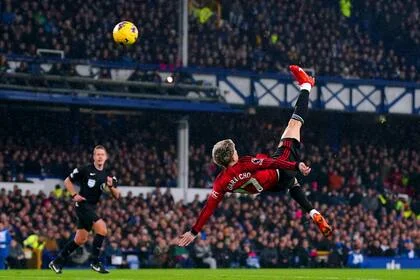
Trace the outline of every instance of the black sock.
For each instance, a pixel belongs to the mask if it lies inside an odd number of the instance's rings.
[[[94,238],[92,246],[91,259],[92,263],[96,263],[99,261],[99,257],[103,242],[105,238],[105,236],[98,234],[96,234]]]
[[[74,252],[79,246],[80,245],[76,244],[74,240],[70,240],[59,253],[58,256],[55,261],[60,264],[63,264],[72,252]]]
[[[297,184],[297,185],[292,186],[289,190],[289,192],[292,198],[297,202],[298,202],[301,207],[308,213],[314,208],[310,202],[308,200],[304,192],[303,191],[301,186]]]
[[[309,95],[309,91],[304,89],[302,90],[301,90],[300,94],[296,103],[294,112],[291,118],[299,121],[303,124],[307,114],[308,110]]]

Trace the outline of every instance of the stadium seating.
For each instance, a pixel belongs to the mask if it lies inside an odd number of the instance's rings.
[[[364,78],[420,81],[419,68],[420,31],[417,23],[418,1],[353,1],[351,14],[348,18],[341,13],[338,1],[271,1],[257,2],[238,0],[234,1],[221,1],[221,12],[219,20],[215,13],[205,22],[197,20],[194,13],[190,13],[189,65],[200,67],[219,67],[262,72],[273,71],[285,73],[289,64],[298,63],[315,68],[318,75],[337,76],[348,78]],[[33,56],[37,56],[37,48],[63,50],[65,57],[78,59],[135,61],[144,64],[158,64],[169,70],[179,65],[177,39],[177,5],[172,1],[146,1],[139,4],[134,0],[121,2],[106,1],[100,5],[83,1],[4,1],[1,18],[3,31],[0,40],[0,53]],[[122,18],[133,20],[140,28],[140,42],[129,50],[118,48],[112,43],[111,32],[113,25]]]
[[[102,201],[98,209],[110,229],[110,234],[105,249],[104,258],[108,265],[119,267],[189,267],[202,265],[202,259],[197,257],[198,246],[207,247],[207,256],[215,259],[218,267],[339,267],[347,266],[347,259],[352,250],[361,249],[364,256],[374,256],[407,257],[409,253],[419,256],[419,242],[415,216],[404,216],[402,210],[397,207],[402,201],[390,195],[383,204],[378,199],[376,190],[370,189],[368,196],[363,196],[358,188],[349,193],[331,192],[325,189],[313,191],[311,197],[319,208],[324,210],[336,228],[334,239],[330,241],[324,239],[315,226],[303,214],[298,205],[285,194],[269,195],[255,199],[245,198],[226,198],[200,236],[206,241],[197,243],[187,250],[182,251],[173,245],[172,240],[195,220],[202,205],[201,201],[194,201],[188,205],[176,204],[171,195],[165,191],[158,189],[144,197],[127,196],[119,202],[109,200]],[[50,257],[54,256],[70,237],[74,229],[75,217],[69,196],[57,197],[53,194],[26,195],[16,188],[13,192],[7,193],[2,189],[0,197],[0,208],[3,213],[9,213],[9,218],[1,217],[10,223],[12,236],[19,246],[32,234],[36,236],[42,246],[38,254],[42,255],[42,267],[46,267]],[[87,246],[73,255],[69,264],[74,266],[86,264],[90,241]],[[31,260],[19,260],[12,258],[8,260],[14,268],[30,266]]]
[[[80,115],[74,123],[75,113],[62,113],[10,110],[6,109],[0,112],[3,120],[0,127],[9,133],[0,140],[0,163],[2,167],[1,177],[2,181],[23,181],[29,177],[47,177],[64,178],[81,162],[89,161],[93,145],[101,143],[109,149],[111,163],[122,185],[175,187],[177,170],[176,161],[176,122],[182,115],[178,113],[167,113],[146,111],[135,116],[121,115]],[[303,131],[303,158],[308,160],[314,167],[312,175],[305,179],[308,184],[315,182],[320,187],[332,185],[338,188],[350,184],[367,187],[374,183],[376,190],[386,188],[395,192],[413,194],[415,186],[414,182],[419,173],[419,155],[414,143],[419,141],[419,132],[416,128],[416,121],[405,117],[393,117],[384,125],[373,119],[366,120],[363,116],[353,117],[338,113],[319,114],[313,112]],[[190,177],[189,187],[211,188],[212,181],[218,170],[210,158],[212,145],[219,140],[228,137],[233,137],[240,154],[273,153],[283,129],[289,116],[289,112],[275,111],[275,114],[248,116],[230,114],[218,114],[196,113],[191,116]],[[412,139],[411,144],[404,145],[392,142],[401,133]],[[338,135],[335,128],[345,126]],[[358,124],[363,121],[363,128]],[[377,132],[373,136],[370,131]]]
[[[402,131],[417,144],[419,135],[409,118],[403,116],[404,123],[396,115],[384,124],[358,116],[352,116],[352,121],[339,113],[319,114],[311,113],[312,118],[305,124],[303,157],[312,165],[313,173],[302,182],[319,209],[325,209],[337,230],[333,242],[323,240],[317,230],[287,194],[250,199],[226,199],[203,232],[208,240],[198,243],[188,251],[181,252],[169,242],[192,223],[203,203],[197,200],[186,206],[174,202],[170,194],[154,193],[142,198],[129,196],[121,202],[103,202],[103,214],[112,231],[105,253],[108,263],[124,267],[179,267],[206,266],[194,250],[209,250],[218,267],[293,267],[344,266],[350,251],[360,248],[365,256],[406,256],[413,247],[418,257],[419,240],[415,236],[417,226],[415,220],[419,212],[419,196],[418,189],[420,177],[419,154],[415,147],[408,144],[403,147],[393,144],[393,140]],[[73,167],[89,159],[92,145],[103,142],[109,149],[112,162],[123,184],[131,185],[155,185],[163,187],[176,187],[175,120],[182,115],[174,113],[150,112],[133,116],[121,115],[85,115],[77,122],[78,129],[71,120],[75,113],[26,111],[3,109],[1,129],[9,134],[0,140],[0,163],[3,181],[25,181],[27,176],[54,176],[64,178]],[[229,129],[229,135],[241,136],[234,139],[240,152],[269,152],[273,150],[289,113],[276,110],[276,116],[259,114],[253,116],[213,114],[210,119],[207,114],[196,114],[191,118],[190,187],[210,187],[217,170],[209,156],[212,143],[226,136],[225,129]],[[32,231],[50,246],[41,252],[45,263],[70,236],[75,219],[68,197],[60,192],[54,194],[22,195],[16,189],[15,193],[1,193],[0,205],[3,213],[9,213],[15,239],[21,244]],[[326,125],[332,118],[336,125],[346,124],[341,136],[328,137],[328,133],[335,130]],[[74,256],[73,265],[84,264],[89,246]],[[53,215],[66,210],[65,219]],[[41,212],[45,207],[49,214],[45,218]],[[34,209],[30,217],[25,214],[29,209]],[[364,119],[365,123],[363,129],[357,128]],[[12,264],[23,265],[13,259]]]
[[[136,196],[130,193],[119,201],[108,199],[100,201],[98,213],[106,222],[109,232],[104,248],[103,259],[107,266],[121,268],[189,268],[193,267],[246,268],[365,267],[369,258],[383,257],[420,261],[419,221],[420,217],[420,125],[417,117],[381,113],[419,113],[418,84],[420,80],[420,47],[419,2],[415,0],[351,0],[351,8],[340,7],[341,1],[293,0],[276,1],[216,0],[190,2],[188,47],[189,69],[183,69],[178,57],[178,1],[44,0],[5,1],[0,2],[0,85],[6,93],[0,106],[0,231],[9,231],[12,239],[6,262],[9,268],[47,268],[48,263],[73,236],[76,219],[71,199],[59,184],[52,193],[24,193],[19,187],[24,183],[46,178],[64,179],[76,167],[91,161],[92,148],[99,143],[108,148],[110,164],[121,185],[135,187],[156,186],[153,192]],[[332,240],[325,239],[286,191],[252,197],[227,195],[192,246],[185,248],[177,247],[173,240],[192,225],[204,203],[197,197],[188,204],[175,200],[170,191],[177,186],[177,120],[189,116],[189,187],[210,190],[215,177],[220,170],[211,160],[211,150],[215,142],[225,138],[233,138],[240,155],[273,153],[291,113],[279,108],[253,107],[243,114],[154,111],[158,106],[152,102],[153,110],[114,111],[114,98],[105,107],[66,105],[51,102],[59,91],[66,98],[87,97],[101,101],[104,96],[125,96],[127,103],[143,94],[153,95],[154,101],[170,97],[178,100],[200,95],[211,104],[223,105],[236,86],[220,86],[230,81],[228,77],[214,84],[208,81],[227,72],[248,77],[264,72],[266,77],[287,79],[287,66],[293,63],[312,68],[320,77],[315,101],[303,128],[301,157],[312,167],[311,175],[300,179],[310,199],[332,224],[335,229]],[[113,44],[111,30],[122,19],[133,21],[140,29],[139,43],[127,48]],[[92,237],[84,248],[79,248],[71,257],[68,266],[87,267]],[[284,100],[271,94],[284,86],[275,81],[274,87],[259,83],[278,106],[287,107],[293,98],[285,91]],[[23,91],[32,97],[48,92],[48,103],[32,102],[9,98],[18,94],[14,91]],[[345,90],[336,85],[322,93],[321,82],[335,84],[336,77],[348,79]],[[313,109],[324,109],[321,100],[328,97],[339,106],[324,108],[342,110],[347,112],[319,112]],[[243,99],[256,100],[245,105],[267,105],[264,100],[257,100],[260,90]],[[48,49],[60,57],[46,58],[39,53],[39,49]],[[13,191],[5,191],[2,182],[15,184]],[[389,80],[360,83],[358,78]],[[213,73],[209,79],[193,78],[193,73],[197,76]],[[342,102],[334,91],[342,92],[348,102]],[[173,75],[175,83],[165,82],[166,75]],[[190,103],[197,107],[203,105],[194,100]],[[250,87],[255,89],[257,84],[248,80]],[[359,112],[367,109],[378,114]]]

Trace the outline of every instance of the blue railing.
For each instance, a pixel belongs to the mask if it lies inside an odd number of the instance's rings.
[[[311,93],[310,105],[313,109],[326,110],[338,110],[350,112],[367,111],[365,112],[387,113],[420,114],[420,83],[383,80],[346,79],[338,77],[316,77],[318,87]],[[184,68],[174,68],[173,71],[180,71],[191,74],[195,80],[201,80],[218,87],[228,103],[247,106],[272,106],[289,108],[294,105],[299,93],[290,76],[276,73],[269,73],[259,74],[252,72],[214,68],[186,67]],[[92,67],[115,69],[130,69],[135,70],[168,72],[172,71],[157,65],[148,65],[127,61],[106,61],[78,60],[51,58],[35,58],[22,56],[8,55],[9,61],[23,61],[36,64],[60,62],[66,64],[88,65]]]

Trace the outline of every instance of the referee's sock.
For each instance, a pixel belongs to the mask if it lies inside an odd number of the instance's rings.
[[[74,252],[79,246],[74,240],[70,240],[59,253],[58,256],[55,261],[56,262],[60,264],[62,264],[65,262],[72,252]]]
[[[92,248],[91,262],[95,264],[99,262],[99,257],[103,242],[105,238],[105,236],[98,234],[96,234],[93,241]]]

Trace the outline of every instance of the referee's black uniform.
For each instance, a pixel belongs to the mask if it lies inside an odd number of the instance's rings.
[[[102,193],[103,188],[106,183],[108,176],[113,177],[108,169],[99,170],[95,168],[94,164],[90,164],[74,169],[69,178],[71,182],[80,186],[79,194],[87,200],[80,202],[75,202],[75,207],[78,219],[78,223],[77,228],[91,231],[93,223],[94,223],[100,219],[96,213],[96,204],[98,203]]]
[[[107,177],[112,177],[113,179],[112,187],[116,187],[117,183],[117,179],[111,175],[110,169],[105,167],[101,170],[97,169],[94,164],[89,164],[79,168],[75,168],[68,178],[72,183],[80,186],[79,195],[85,198],[83,201],[75,202],[75,208],[78,219],[77,229],[82,230],[91,231],[94,223],[100,219],[96,213],[96,206],[107,184]],[[109,272],[99,260],[99,255],[105,236],[98,233],[95,234],[92,246],[91,259],[91,268],[100,273],[107,273]],[[57,273],[61,273],[62,267],[66,260],[72,252],[76,250],[79,246],[74,240],[70,240],[59,253],[56,259],[50,262],[49,267]]]

